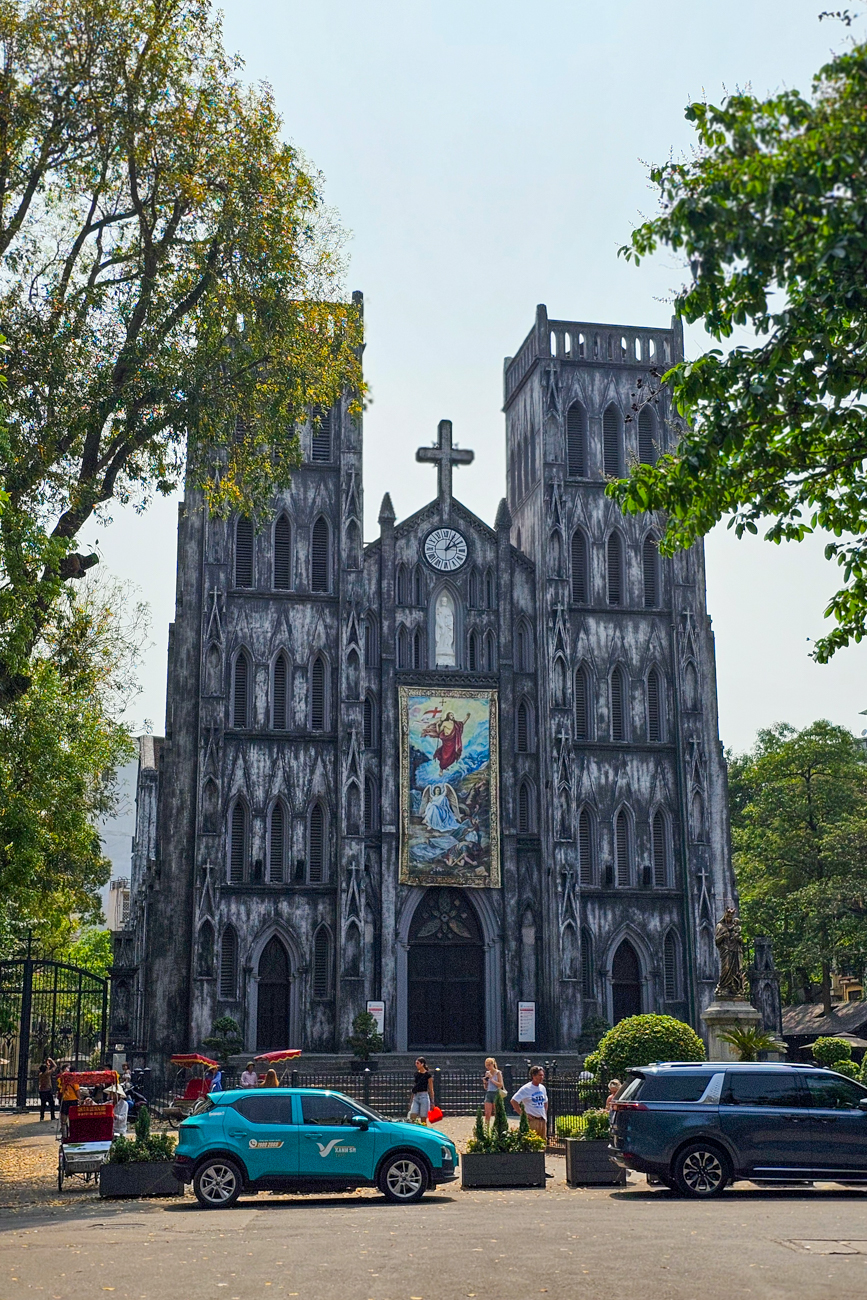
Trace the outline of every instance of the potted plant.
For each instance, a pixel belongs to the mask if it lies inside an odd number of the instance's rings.
[[[183,1196],[184,1192],[183,1184],[172,1173],[176,1140],[168,1134],[151,1134],[149,1111],[143,1106],[136,1120],[134,1141],[120,1135],[113,1141],[107,1160],[100,1168],[99,1192],[101,1197]]]
[[[232,1056],[243,1052],[244,1045],[240,1027],[232,1017],[224,1016],[214,1021],[210,1036],[202,1040],[204,1047],[213,1052],[221,1066],[225,1067]]]
[[[608,1112],[602,1109],[586,1110],[582,1117],[562,1117],[563,1129],[574,1134],[566,1137],[566,1180],[569,1187],[592,1186],[611,1186],[624,1185],[626,1181],[626,1170],[612,1162],[609,1143],[610,1133]],[[558,1133],[561,1122],[558,1118]]]
[[[353,1021],[353,1032],[348,1041],[355,1055],[349,1064],[352,1073],[362,1073],[366,1070],[374,1071],[378,1069],[378,1062],[371,1059],[373,1053],[383,1052],[384,1040],[378,1030],[376,1020],[371,1013],[364,1011],[357,1014]]]
[[[468,1142],[466,1152],[461,1159],[462,1186],[466,1188],[507,1187],[545,1187],[545,1140],[530,1129],[525,1111],[522,1104],[518,1129],[510,1129],[502,1096],[498,1093],[492,1124],[485,1126],[481,1107],[477,1113],[473,1138]]]
[[[773,1035],[756,1026],[743,1029],[737,1028],[719,1034],[719,1038],[734,1048],[738,1055],[738,1060],[745,1062],[758,1062],[760,1053],[780,1053],[781,1046],[785,1051],[785,1045],[780,1043]]]

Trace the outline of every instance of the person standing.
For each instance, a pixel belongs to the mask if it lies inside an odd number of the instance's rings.
[[[409,1116],[410,1121],[426,1125],[429,1112],[434,1103],[433,1077],[427,1066],[425,1058],[419,1057],[415,1063],[416,1074],[411,1093]]]
[[[484,1118],[486,1123],[490,1122],[494,1113],[496,1099],[503,1087],[503,1077],[495,1058],[490,1057],[485,1060],[485,1071],[483,1079],[485,1085],[484,1106]]]
[[[122,1086],[114,1085],[106,1090],[108,1098],[113,1103],[113,1137],[126,1136],[128,1123],[129,1105],[126,1094]]]
[[[261,1086],[264,1088],[276,1088],[280,1086],[279,1080],[276,1071],[272,1068],[267,1071],[267,1072]]]
[[[222,1069],[218,1066],[213,1069],[208,1071],[206,1075],[206,1082],[205,1093],[209,1095],[211,1093],[217,1093],[222,1091]]]
[[[515,1112],[519,1114],[523,1103],[530,1128],[542,1138],[546,1138],[547,1128],[548,1097],[544,1083],[545,1073],[543,1067],[535,1066],[530,1070],[530,1080],[521,1087],[512,1097],[511,1104]]]
[[[608,1095],[605,1102],[605,1110],[610,1113],[614,1102],[621,1087],[621,1082],[617,1079],[611,1079],[608,1085]]]
[[[38,1081],[38,1089],[40,1101],[40,1121],[44,1120],[46,1107],[50,1107],[50,1118],[53,1123],[55,1119],[55,1103],[53,1087],[53,1073],[57,1068],[56,1063],[53,1059],[45,1055],[39,1068]]]
[[[240,1083],[242,1088],[255,1088],[258,1084],[258,1076],[254,1068],[254,1062],[248,1062],[246,1069],[241,1073]]]

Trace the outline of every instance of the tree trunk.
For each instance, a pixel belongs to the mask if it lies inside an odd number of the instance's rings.
[[[824,1015],[828,1016],[832,1014],[831,991],[831,979],[830,964],[827,962],[822,962],[822,995],[823,1011]]]

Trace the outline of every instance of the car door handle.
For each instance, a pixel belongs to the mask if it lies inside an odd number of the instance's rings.
[[[243,1138],[247,1136],[245,1132],[241,1131],[233,1130],[228,1130],[229,1136],[236,1138]]]

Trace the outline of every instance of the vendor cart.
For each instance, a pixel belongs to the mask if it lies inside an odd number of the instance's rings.
[[[161,1118],[166,1119],[172,1128],[178,1128],[181,1122],[192,1114],[200,1100],[207,1095],[207,1082],[202,1071],[219,1068],[217,1062],[199,1053],[178,1053],[171,1057],[171,1064],[178,1067],[174,1088],[175,1093],[170,1104],[161,1111]]]
[[[96,1179],[101,1166],[107,1158],[113,1140],[114,1108],[112,1103],[88,1104],[87,1099],[69,1103],[67,1113],[61,1115],[61,1134],[57,1175],[58,1191],[62,1191],[65,1180],[71,1177],[83,1177],[86,1184]],[[117,1084],[117,1073],[111,1070],[80,1072],[65,1072],[60,1078],[61,1085],[65,1087],[71,1083],[83,1088],[96,1090]]]

